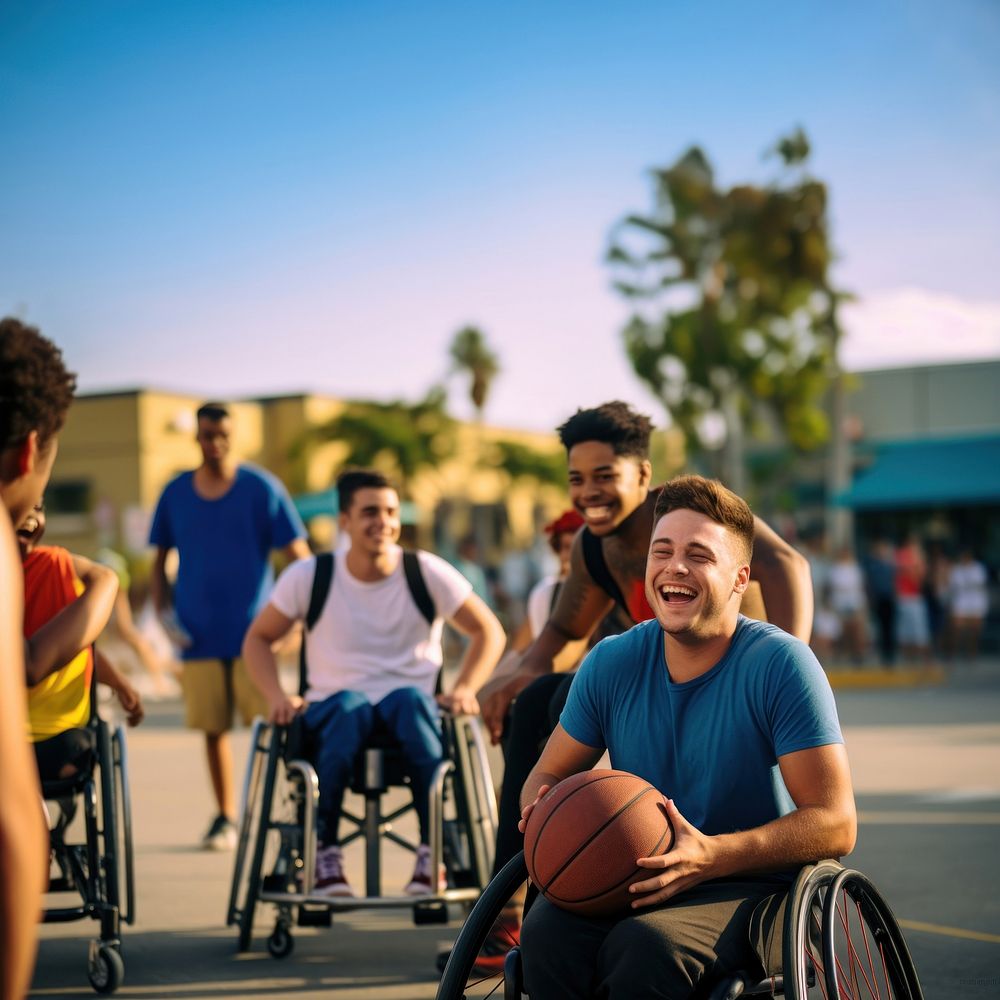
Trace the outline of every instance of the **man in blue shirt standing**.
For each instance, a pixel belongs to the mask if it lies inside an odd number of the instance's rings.
[[[153,600],[167,633],[181,652],[184,668],[182,680],[188,727],[205,732],[208,768],[219,812],[202,841],[206,849],[231,849],[236,843],[233,763],[228,734],[237,707],[247,723],[257,714],[266,715],[266,705],[247,674],[239,655],[245,632],[264,603],[272,583],[271,550],[280,548],[290,560],[309,556],[304,527],[283,485],[265,470],[237,461],[230,455],[231,419],[227,407],[209,402],[197,410],[197,439],[204,460],[196,470],[177,475],[165,488],[157,505],[149,541],[158,548],[151,581]],[[179,562],[172,600],[164,568],[169,550],[177,549]]]
[[[614,1000],[642,997],[685,998],[703,990],[706,981],[737,968],[768,975],[780,971],[780,914],[794,871],[803,864],[850,853],[856,839],[856,816],[849,769],[832,693],[822,669],[807,645],[774,626],[739,615],[740,600],[749,583],[754,521],[747,503],[716,482],[689,475],[667,483],[657,500],[645,578],[646,596],[656,617],[599,644],[587,657],[573,683],[559,723],[522,790],[522,828],[540,796],[565,777],[593,766],[607,748],[613,768],[638,774],[670,797],[665,809],[676,837],[666,855],[635,859],[649,874],[631,887],[635,897],[626,913],[608,918],[589,918],[561,911],[541,897],[528,912],[521,935],[526,990],[550,1000],[602,996]]]

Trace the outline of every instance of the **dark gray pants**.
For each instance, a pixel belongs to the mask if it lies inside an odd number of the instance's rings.
[[[654,1000],[680,1000],[701,995],[725,975],[744,970],[756,978],[780,973],[782,926],[788,881],[762,880],[719,880],[698,885],[665,904],[647,911],[632,911],[621,917],[587,918],[561,910],[539,896],[528,912],[520,935],[525,987],[532,1000]]]

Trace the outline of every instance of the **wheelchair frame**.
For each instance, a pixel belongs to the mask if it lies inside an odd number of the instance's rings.
[[[917,974],[897,922],[886,902],[866,875],[828,860],[803,867],[789,891],[783,931],[783,974],[759,980],[746,973],[737,973],[715,984],[709,1000],[734,1000],[739,997],[785,997],[789,1000],[817,1000],[878,998],[883,1000],[924,1000]],[[528,876],[522,851],[496,875],[473,908],[450,952],[436,995],[437,1000],[461,1000],[478,995],[502,997],[506,1000],[522,1000],[524,993],[519,947],[512,947],[504,963],[502,986],[495,974],[477,979],[473,972],[479,952],[499,915]],[[850,956],[862,956],[862,946],[851,935],[861,933],[871,977]],[[876,983],[872,946],[880,958],[884,978]],[[528,909],[534,896],[530,892],[524,908]],[[852,923],[850,907],[856,908],[856,918]],[[481,986],[483,994],[472,992]]]
[[[91,918],[100,922],[100,936],[90,942],[88,957],[88,979],[98,993],[111,994],[121,985],[124,975],[120,924],[133,924],[135,917],[134,863],[127,753],[124,726],[118,725],[112,734],[108,723],[96,716],[89,725],[95,732],[95,761],[88,771],[63,779],[43,783],[43,798],[58,803],[61,815],[50,835],[51,853],[61,874],[49,881],[48,893],[77,892],[82,900],[79,905],[45,909],[42,923],[59,923]],[[82,797],[85,844],[68,843],[65,836],[75,814],[77,797]]]
[[[471,906],[490,879],[497,828],[497,807],[481,725],[475,717],[462,716],[442,719],[448,757],[438,766],[430,792],[430,845],[432,872],[444,861],[454,886],[425,896],[381,895],[381,846],[387,840],[415,853],[417,846],[393,830],[393,822],[413,808],[409,803],[383,816],[380,798],[388,788],[402,783],[387,773],[386,747],[368,746],[362,752],[351,789],[365,799],[362,817],[343,810],[342,817],[355,828],[339,842],[343,845],[364,837],[366,896],[332,897],[313,894],[316,848],[316,814],[319,798],[319,781],[312,764],[299,758],[288,759],[289,727],[272,727],[261,719],[254,720],[240,815],[239,832],[226,924],[238,926],[238,947],[241,952],[250,948],[257,903],[273,903],[277,908],[276,924],[266,944],[273,957],[286,957],[295,946],[291,931],[295,916],[300,926],[329,926],[333,913],[366,908],[412,908],[415,923],[446,923],[449,902]],[[277,793],[287,798],[288,815],[275,815]],[[446,802],[454,801],[455,819],[446,816]]]

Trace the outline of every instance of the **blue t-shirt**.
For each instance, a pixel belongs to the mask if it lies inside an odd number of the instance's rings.
[[[225,495],[212,501],[201,498],[193,487],[193,472],[180,473],[165,488],[158,503],[150,533],[150,545],[178,549],[179,565],[173,600],[177,616],[194,641],[182,654],[184,660],[238,657],[246,630],[267,598],[273,579],[269,553],[305,535],[303,524],[285,488],[274,476],[259,468],[244,464],[239,467],[234,483]]]
[[[776,758],[799,750],[843,742],[833,695],[824,671],[807,645],[772,625],[740,616],[731,645],[721,660],[706,673],[686,683],[672,683],[665,664],[662,629],[656,619],[637,625],[624,634],[603,640],[589,653],[573,682],[560,722],[570,736],[589,746],[608,749],[612,767],[637,774],[674,800],[683,817],[707,836],[755,828],[795,810],[781,776]]]

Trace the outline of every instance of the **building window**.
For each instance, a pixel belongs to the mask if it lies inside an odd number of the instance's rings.
[[[76,515],[88,513],[92,507],[92,483],[88,480],[62,480],[50,482],[45,493],[45,502],[46,510],[49,515]]]

